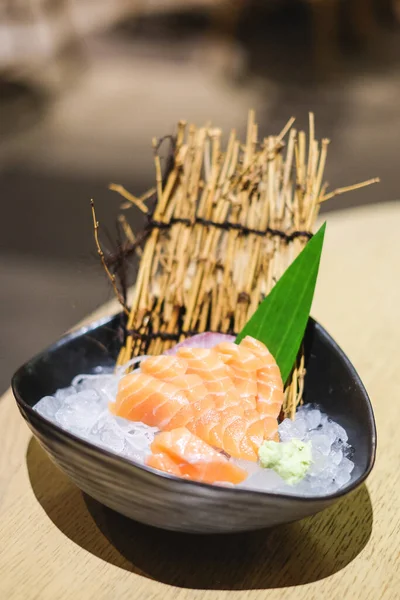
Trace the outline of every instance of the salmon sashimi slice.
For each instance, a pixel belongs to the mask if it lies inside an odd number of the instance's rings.
[[[185,424],[194,417],[191,406],[185,394],[174,385],[141,372],[137,371],[127,375],[121,379],[115,403],[110,405],[110,410],[118,416],[135,421],[140,421],[150,426],[154,426],[164,429],[177,414],[184,408],[181,425]]]
[[[199,376],[202,380],[209,393],[212,394],[217,408],[222,410],[230,406],[240,405],[240,396],[231,378],[227,367],[213,349],[193,348],[182,347],[178,351],[177,356],[185,360],[188,366],[187,374],[194,374]]]
[[[190,405],[184,407],[179,411],[175,415],[164,429],[169,430],[179,427],[184,426],[188,427],[190,422],[197,418],[201,417],[206,411],[215,407],[213,399],[209,393],[202,380],[198,375],[190,374],[184,374],[187,369],[187,365],[184,360],[174,356],[157,356],[145,360],[142,364],[144,372],[158,378],[173,384],[177,388],[186,395]]]
[[[258,410],[249,410],[245,412],[245,418],[250,425],[249,430],[249,434],[254,441],[258,448],[261,444],[258,443],[261,434],[263,442],[265,440],[279,441],[278,426],[278,422],[276,418],[271,416],[261,415]]]
[[[261,434],[256,441],[255,437],[251,433],[251,429],[255,427],[251,425],[243,418],[236,419],[226,427],[224,431],[223,442],[223,450],[235,458],[240,458],[255,462],[259,458],[257,453],[259,446],[264,442]]]
[[[198,375],[190,374],[186,373],[188,366],[184,360],[176,356],[169,356],[162,355],[151,357],[142,362],[141,367],[141,371],[159,379],[172,383],[184,392],[190,402],[194,402],[205,398],[209,393],[202,380]]]
[[[166,455],[176,463],[182,476],[187,476],[194,480],[207,483],[226,482],[237,484],[242,482],[247,476],[247,472],[234,464],[198,437],[185,428],[178,428],[168,432],[162,432],[156,436],[151,446],[153,455]],[[146,462],[150,466],[156,462],[159,466],[155,468],[165,465],[161,459],[154,460],[149,457]],[[166,462],[167,467],[171,468],[170,463]]]
[[[191,403],[179,410],[176,414],[163,429],[165,430],[169,430],[184,426],[192,430],[192,425],[200,418],[214,408],[214,404],[210,396],[206,396],[205,398]]]
[[[188,428],[206,442],[218,449],[225,450],[224,441],[224,434],[227,427],[237,419],[241,419],[244,413],[243,409],[239,406],[225,408],[225,410],[211,409],[207,411],[188,425]]]
[[[192,348],[185,347],[178,350],[177,356],[184,359],[188,366],[187,373],[199,375],[204,383],[209,392],[217,395],[236,391],[235,387],[232,380],[229,376],[228,370],[214,349]]]
[[[188,365],[184,360],[176,356],[158,355],[160,356],[153,356],[148,358],[142,362],[140,368],[142,372],[164,380],[169,381],[176,377],[181,377],[186,373]]]
[[[200,378],[195,375],[183,375],[183,376],[171,378],[170,382],[172,383],[185,394],[190,404],[190,407],[181,409],[172,419],[166,428],[168,430],[183,426],[189,427],[189,424],[199,418],[209,410],[215,408],[215,404],[212,397],[208,392]],[[188,417],[187,421],[183,421],[182,417],[185,410]]]
[[[265,439],[265,434],[266,430],[263,423],[263,419],[256,410],[248,411],[243,411],[239,406],[239,411],[235,407],[231,407],[223,411],[211,410],[206,412],[200,417],[187,425],[188,429],[209,444],[214,447],[224,451],[234,457],[253,461],[257,461],[257,452],[259,447]],[[258,425],[254,423],[249,422],[246,417],[246,412],[251,412],[257,414]]]
[[[258,392],[257,409],[261,414],[277,418],[281,410],[284,399],[283,384],[279,368],[273,356],[263,343],[247,335],[239,344],[252,353],[263,362],[263,367],[257,370],[257,382]]]
[[[177,387],[184,392],[190,402],[193,403],[207,398],[212,406],[213,404],[212,398],[200,377],[198,375],[186,374],[185,375],[171,378],[165,380],[172,383]]]
[[[220,413],[216,408],[212,408],[187,425],[187,428],[194,434],[210,445],[222,450],[223,448],[223,438],[221,434],[221,417]]]
[[[182,474],[178,463],[165,453],[160,452],[158,453],[149,455],[146,461],[146,465],[155,469],[180,477],[182,476]]]
[[[256,408],[256,400],[258,392],[257,381],[257,371],[263,368],[263,364],[261,359],[255,356],[251,351],[244,347],[231,342],[224,342],[219,344],[214,348],[224,363],[230,368],[231,376],[242,400],[243,406],[247,409]]]

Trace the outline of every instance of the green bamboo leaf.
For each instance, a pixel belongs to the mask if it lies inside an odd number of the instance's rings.
[[[252,316],[236,339],[236,343],[248,335],[253,337],[264,343],[275,358],[280,369],[283,381],[286,381],[293,367],[304,335],[310,312],[317,279],[324,238],[326,223],[324,223],[317,233],[313,236],[298,256],[288,268]]]

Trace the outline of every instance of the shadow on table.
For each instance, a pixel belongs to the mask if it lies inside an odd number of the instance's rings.
[[[147,578],[171,585],[185,588],[225,590],[267,589],[300,585],[323,579],[339,571],[351,562],[367,544],[372,530],[373,514],[369,495],[365,485],[326,511],[302,521],[252,533],[201,536],[163,531],[130,520],[108,509],[82,493],[50,460],[33,437],[27,450],[27,465],[31,484],[36,497],[48,516],[60,531],[82,548],[109,563]]]

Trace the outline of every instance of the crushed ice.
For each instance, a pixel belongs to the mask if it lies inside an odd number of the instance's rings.
[[[150,451],[149,447],[158,429],[138,422],[132,422],[112,415],[108,409],[109,402],[115,401],[119,379],[123,376],[126,366],[116,374],[104,373],[100,368],[97,374],[76,376],[69,387],[57,390],[54,395],[42,398],[34,407],[42,416],[70,432],[96,445],[129,459],[143,463]],[[330,419],[315,406],[306,405],[298,408],[295,420],[285,419],[279,426],[280,439],[284,442],[296,439],[311,441],[313,461],[304,479],[294,486],[287,485],[274,470],[261,468],[258,464],[245,461],[234,461],[248,470],[249,477],[242,483],[241,487],[274,492],[312,496],[333,493],[350,481],[354,465],[351,459],[351,449],[345,429]]]
[[[109,402],[115,401],[119,379],[123,372],[118,375],[112,374],[78,375],[72,382],[70,387],[58,390],[53,396],[47,396],[41,399],[34,407],[41,415],[65,429],[87,441],[132,460],[143,462],[149,452],[149,447],[158,428],[149,427],[142,423],[135,423],[112,415],[108,409]]]
[[[310,495],[323,495],[334,493],[349,482],[355,464],[349,459],[352,449],[348,442],[348,436],[344,428],[320,411],[317,407],[310,405],[305,405],[298,408],[295,420],[285,419],[279,426],[280,441],[287,442],[293,439],[299,439],[305,442],[311,441],[313,461],[304,479],[293,487],[289,485],[274,471],[270,469],[263,469],[257,465],[253,464],[251,473],[242,486],[248,488],[273,491],[279,493]],[[242,461],[236,461],[247,469],[250,463]]]

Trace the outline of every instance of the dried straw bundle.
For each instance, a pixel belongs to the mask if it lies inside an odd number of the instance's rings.
[[[280,134],[259,140],[254,112],[250,110],[245,145],[240,142],[235,131],[231,132],[226,150],[221,148],[221,130],[206,126],[198,128],[180,121],[173,143],[173,165],[163,182],[157,139],[152,141],[155,152],[156,188],[141,198],[136,198],[120,186],[112,185],[128,202],[147,214],[148,225],[139,240],[135,238],[124,216],[119,219],[126,239],[118,257],[105,258],[98,240],[98,225],[92,204],[97,247],[104,266],[127,316],[126,340],[118,359],[120,365],[139,353],[158,354],[186,336],[205,331],[236,333],[240,331],[265,296],[311,237],[320,203],[336,195],[378,181],[371,181],[327,193],[323,178],[329,140],[318,141],[315,137],[314,117],[311,113],[308,144],[305,132],[294,130],[292,118]],[[115,274],[122,258],[139,249],[140,242],[144,242],[131,308],[126,306],[123,294],[118,287]],[[301,352],[286,389],[285,415],[293,416],[302,396],[304,376],[304,358]],[[147,208],[145,201],[155,197],[153,208]]]

